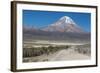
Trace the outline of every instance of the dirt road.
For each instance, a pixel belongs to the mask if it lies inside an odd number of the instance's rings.
[[[72,49],[64,50],[65,49],[58,51],[55,56],[54,56],[49,60],[53,61],[66,60],[74,60],[85,59],[89,59],[90,57],[86,55],[76,52]]]

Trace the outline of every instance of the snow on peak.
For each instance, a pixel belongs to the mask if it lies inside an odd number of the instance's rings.
[[[66,23],[71,24],[75,24],[75,23],[71,18],[67,16],[64,16],[60,18],[60,20],[64,20]]]

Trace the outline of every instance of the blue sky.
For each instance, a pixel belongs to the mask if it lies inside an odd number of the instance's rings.
[[[36,28],[42,28],[47,26],[55,22],[60,19],[60,18],[64,16],[68,16],[72,18],[75,22],[77,24],[82,28],[83,28],[83,30],[90,32],[91,30],[91,14],[89,13],[80,13],[76,12],[78,13],[74,12],[62,12],[48,11],[42,11],[28,10],[23,10],[23,25],[26,26],[31,27],[32,26]]]

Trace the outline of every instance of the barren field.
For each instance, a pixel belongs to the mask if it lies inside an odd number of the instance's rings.
[[[23,50],[23,62],[36,62],[51,61],[59,61],[63,60],[61,61],[70,60],[81,60],[90,59],[91,57],[91,45],[88,43],[70,43],[63,41],[44,41],[37,40],[33,41],[24,41]]]

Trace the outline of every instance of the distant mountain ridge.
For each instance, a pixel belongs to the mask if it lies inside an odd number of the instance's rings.
[[[26,40],[31,39],[29,40],[34,40],[32,39],[37,40],[44,40],[57,41],[62,41],[75,42],[84,42],[88,41],[86,42],[90,41],[90,37],[91,39],[90,35],[92,34],[88,33],[80,33],[66,32],[61,33],[63,32],[50,32],[38,30],[39,31],[33,31],[35,32],[31,31],[24,31],[23,35],[23,39]]]
[[[24,27],[25,30],[29,30],[34,31],[32,30],[36,31],[41,30],[41,31],[52,32],[69,32],[80,33],[84,33],[85,31],[79,26],[75,23],[73,19],[67,16],[64,16],[62,17],[57,21],[52,24],[51,24],[46,27],[40,29],[32,27]]]

